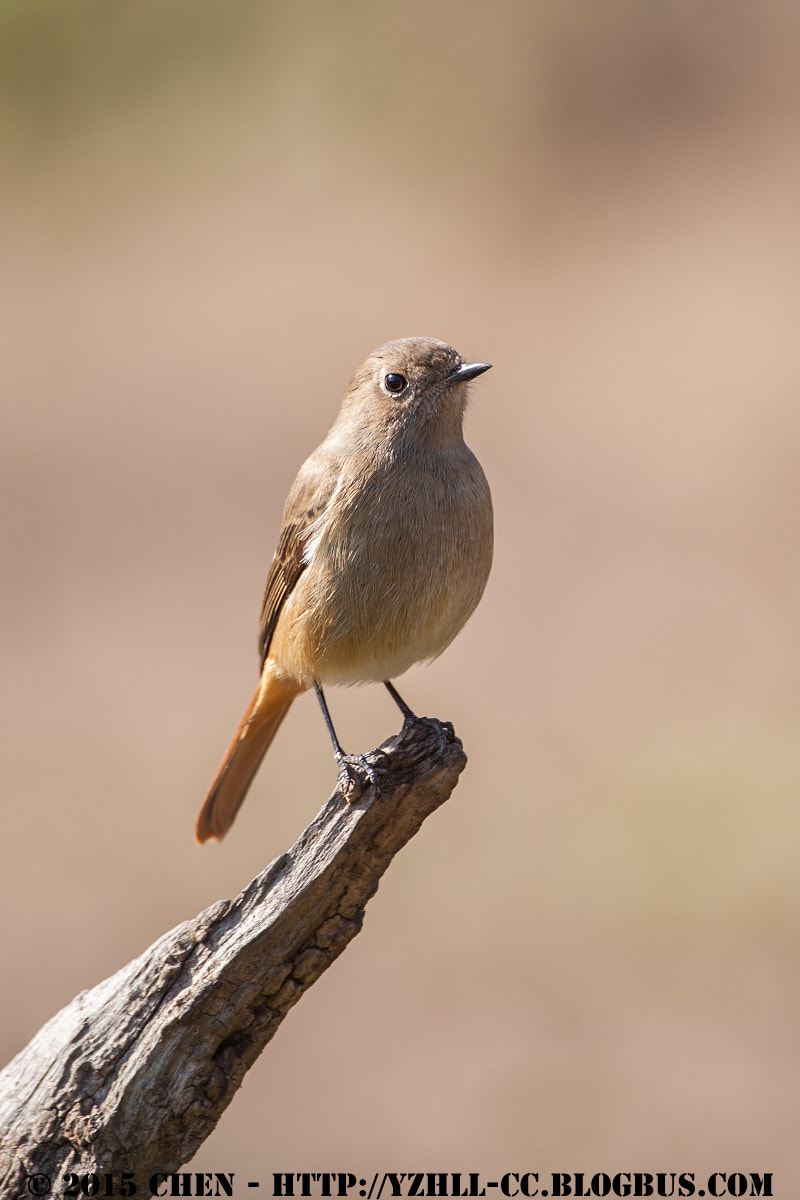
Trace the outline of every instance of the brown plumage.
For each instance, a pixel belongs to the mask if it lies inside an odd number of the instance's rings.
[[[301,467],[287,499],[280,536],[267,581],[260,625],[261,680],[202,807],[196,826],[196,840],[221,839],[229,828],[260,763],[295,695],[314,685],[390,681],[417,662],[433,659],[445,649],[476,607],[488,577],[492,555],[492,511],[490,493],[480,465],[463,441],[462,426],[468,381],[489,368],[487,363],[464,364],[452,347],[430,338],[411,338],[390,342],[376,350],[356,373],[343,398],[339,415],[324,441]],[[333,748],[343,769],[345,756],[335,740]]]

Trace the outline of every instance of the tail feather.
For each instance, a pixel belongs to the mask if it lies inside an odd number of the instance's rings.
[[[230,828],[262,760],[293,700],[302,689],[292,681],[277,675],[268,659],[258,688],[238,728],[221,764],[197,819],[195,834],[196,841],[201,844],[210,839],[221,840]]]

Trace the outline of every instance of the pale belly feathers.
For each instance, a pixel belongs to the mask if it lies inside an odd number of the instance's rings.
[[[402,474],[376,472],[370,480],[350,489],[346,477],[340,478],[336,505],[330,505],[309,546],[308,564],[279,616],[269,653],[281,671],[303,684],[352,684],[396,678],[415,663],[434,658],[448,646],[478,604],[488,577],[492,556],[492,519],[488,485],[478,462],[463,443],[456,462],[433,463],[424,476],[425,486],[412,487]]]

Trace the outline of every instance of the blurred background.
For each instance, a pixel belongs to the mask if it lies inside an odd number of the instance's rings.
[[[453,720],[471,760],[454,796],[389,869],[355,942],[292,1012],[195,1160],[195,1168],[264,1178],[271,1170],[775,1171],[775,1190],[797,1164],[800,848],[800,436],[798,323],[800,286],[800,9],[770,0],[522,0],[173,1],[5,0],[0,9],[0,239],[2,243],[2,621],[0,629],[4,827],[0,853],[3,1063],[76,993],[108,976],[172,926],[240,888],[298,836],[334,785],[335,769],[314,696],[296,702],[226,843],[199,849],[191,841],[195,813],[257,680],[256,621],[283,500],[299,464],[327,431],[352,371],[388,337],[429,334],[495,366],[474,388],[466,433],[494,488],[497,562],[481,607],[443,659],[402,679],[401,692],[418,711]],[[332,692],[333,715],[347,749],[368,750],[398,728],[398,714],[381,689]]]

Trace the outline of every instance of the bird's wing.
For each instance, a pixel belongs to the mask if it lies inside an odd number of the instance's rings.
[[[315,455],[304,464],[290,491],[284,511],[282,529],[267,579],[261,612],[259,645],[262,667],[268,653],[270,644],[281,609],[307,565],[306,553],[309,541],[319,529],[321,520],[337,486],[338,470],[330,460],[323,464],[315,461]]]

